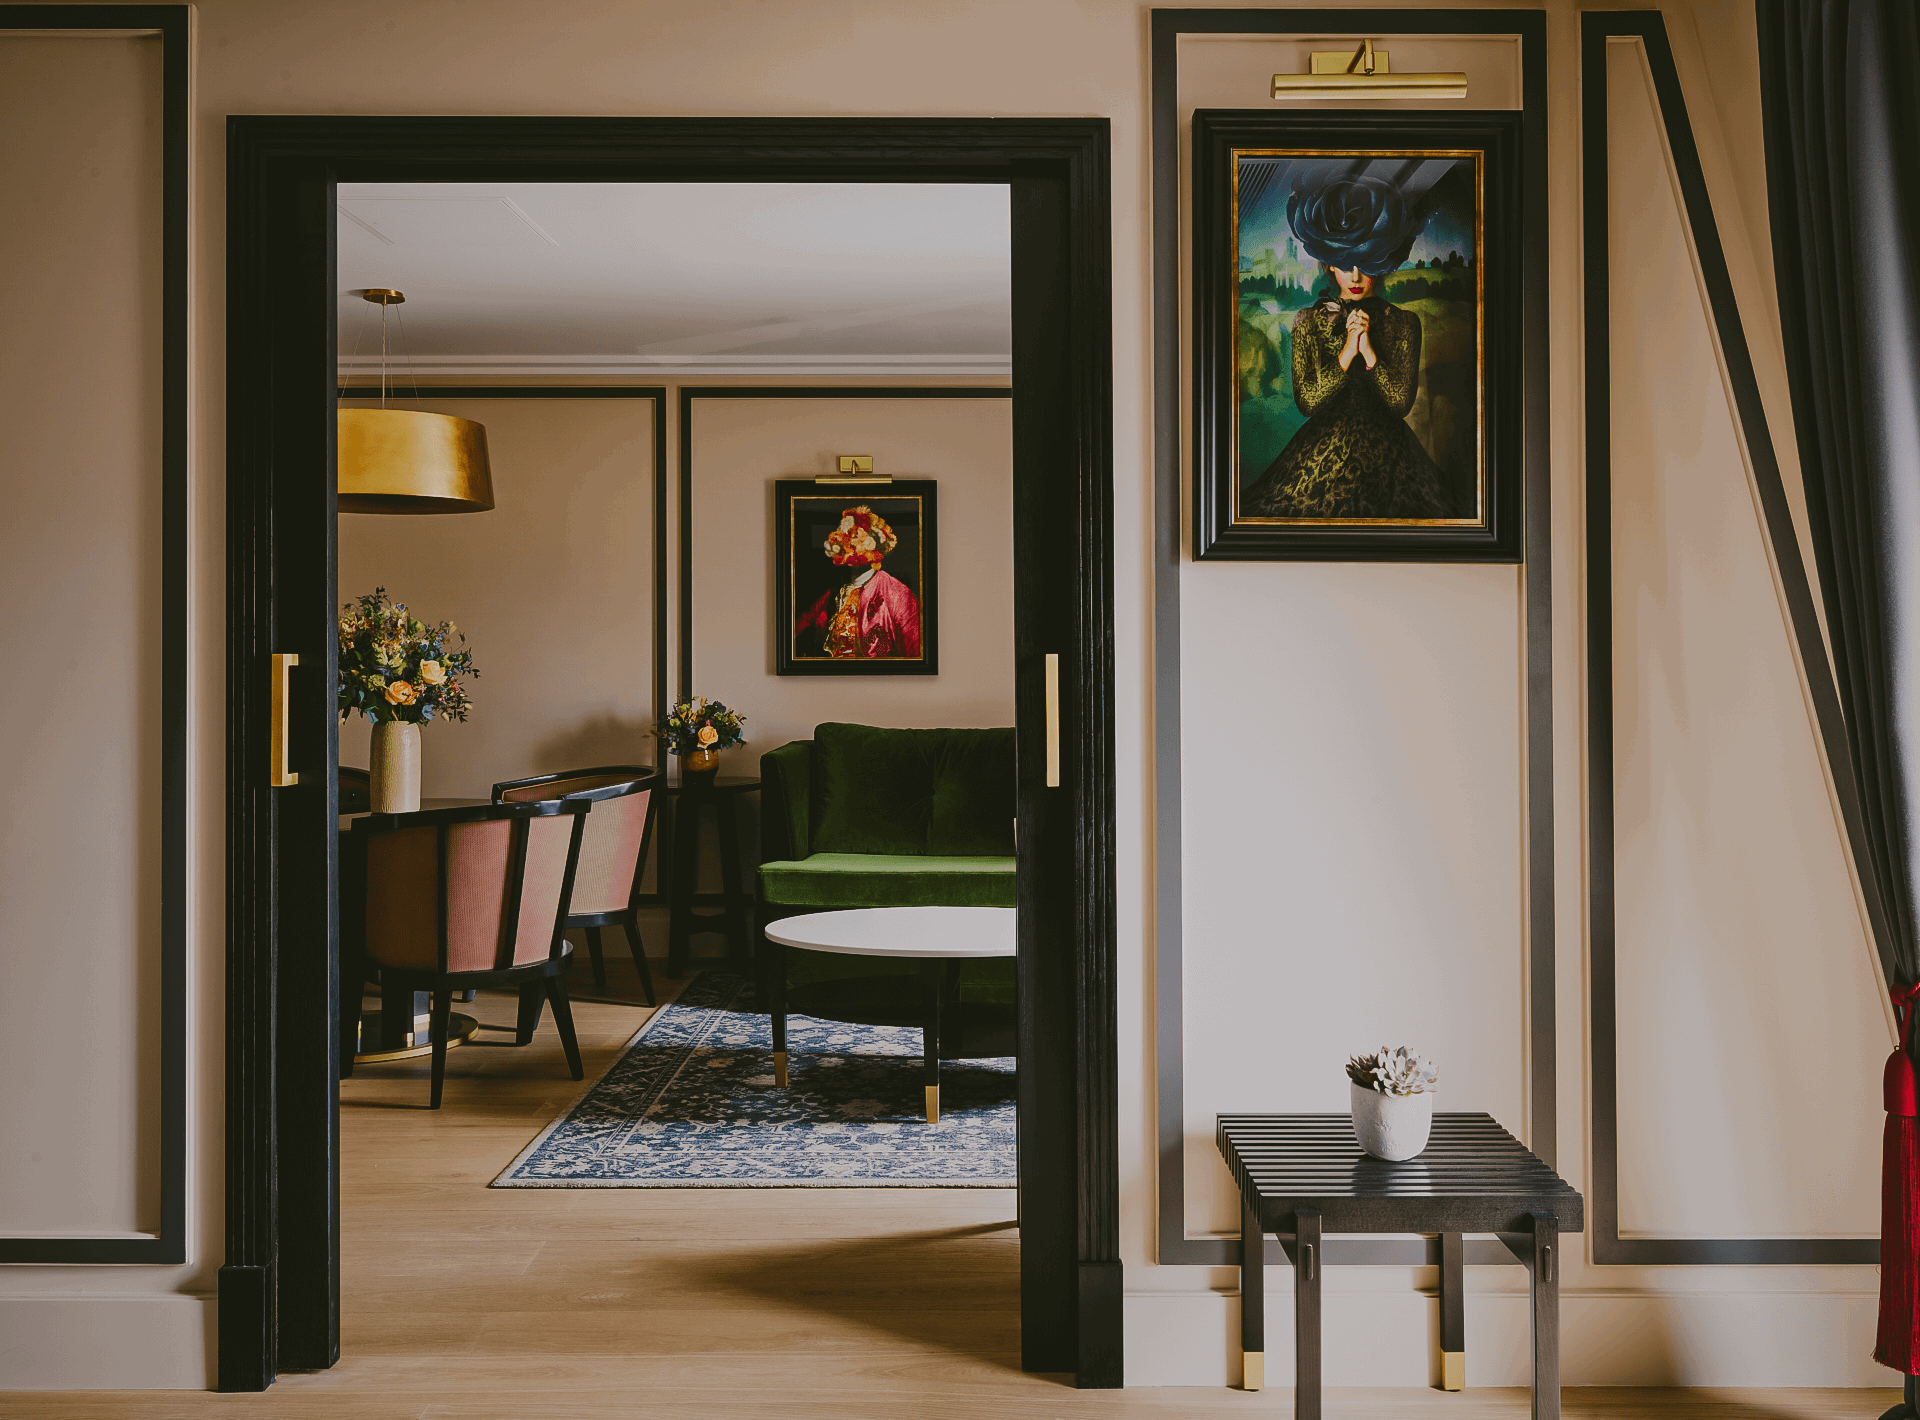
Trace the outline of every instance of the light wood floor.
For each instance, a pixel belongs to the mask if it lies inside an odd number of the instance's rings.
[[[1012,1193],[1002,1190],[487,1190],[486,1183],[583,1088],[569,1079],[549,1017],[532,1047],[474,1044],[450,1053],[445,1108],[428,1113],[425,1063],[365,1068],[342,1086],[343,1357],[331,1371],[286,1375],[261,1396],[169,1392],[0,1395],[6,1420],[170,1420],[228,1414],[344,1420],[756,1420],[1047,1420],[1068,1416],[1292,1415],[1289,1390],[1247,1394],[1225,1388],[1078,1392],[1061,1376],[1025,1375],[1018,1368],[1018,1249]],[[1849,1420],[1876,1416],[1897,1398],[1893,1391],[1656,1391],[1608,1389],[1566,1392],[1568,1420]],[[1328,1417],[1400,1416],[1474,1420],[1528,1416],[1527,1392],[1332,1391]],[[646,1015],[630,1005],[580,1000],[575,1010],[589,1080],[600,1074]],[[486,1023],[512,1025],[513,1000],[484,994],[470,1012]],[[609,994],[639,1000],[630,962],[611,962]]]

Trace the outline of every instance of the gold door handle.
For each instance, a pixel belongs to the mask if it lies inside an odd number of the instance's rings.
[[[1048,653],[1045,658],[1046,763],[1046,787],[1060,787],[1060,721],[1059,656],[1055,653]]]
[[[300,662],[296,653],[273,653],[272,658],[270,744],[270,787],[296,786],[300,776],[288,768],[289,671]]]

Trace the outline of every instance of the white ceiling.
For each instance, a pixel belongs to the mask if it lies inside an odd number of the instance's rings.
[[[373,375],[378,367],[381,310],[354,294],[367,287],[395,287],[408,299],[389,313],[390,370],[403,371],[409,353],[414,375],[549,373],[1007,374],[1010,366],[1010,248],[1008,191],[1004,186],[904,184],[555,184],[342,184],[338,192],[339,347],[343,374]]]

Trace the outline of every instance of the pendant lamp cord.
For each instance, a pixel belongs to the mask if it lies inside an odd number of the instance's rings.
[[[404,325],[404,315],[396,310],[395,319],[398,325],[398,333],[408,370],[410,387],[414,399],[417,405],[420,399],[417,378],[412,361],[410,343],[405,336]]]

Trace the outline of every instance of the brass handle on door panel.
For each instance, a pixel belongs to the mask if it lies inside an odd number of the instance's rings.
[[[1060,722],[1059,655],[1049,652],[1045,658],[1046,765],[1046,787],[1060,787]]]
[[[288,684],[290,668],[299,665],[299,655],[294,653],[274,653],[272,657],[270,742],[270,766],[269,781],[271,788],[297,785],[300,776],[288,768]]]

